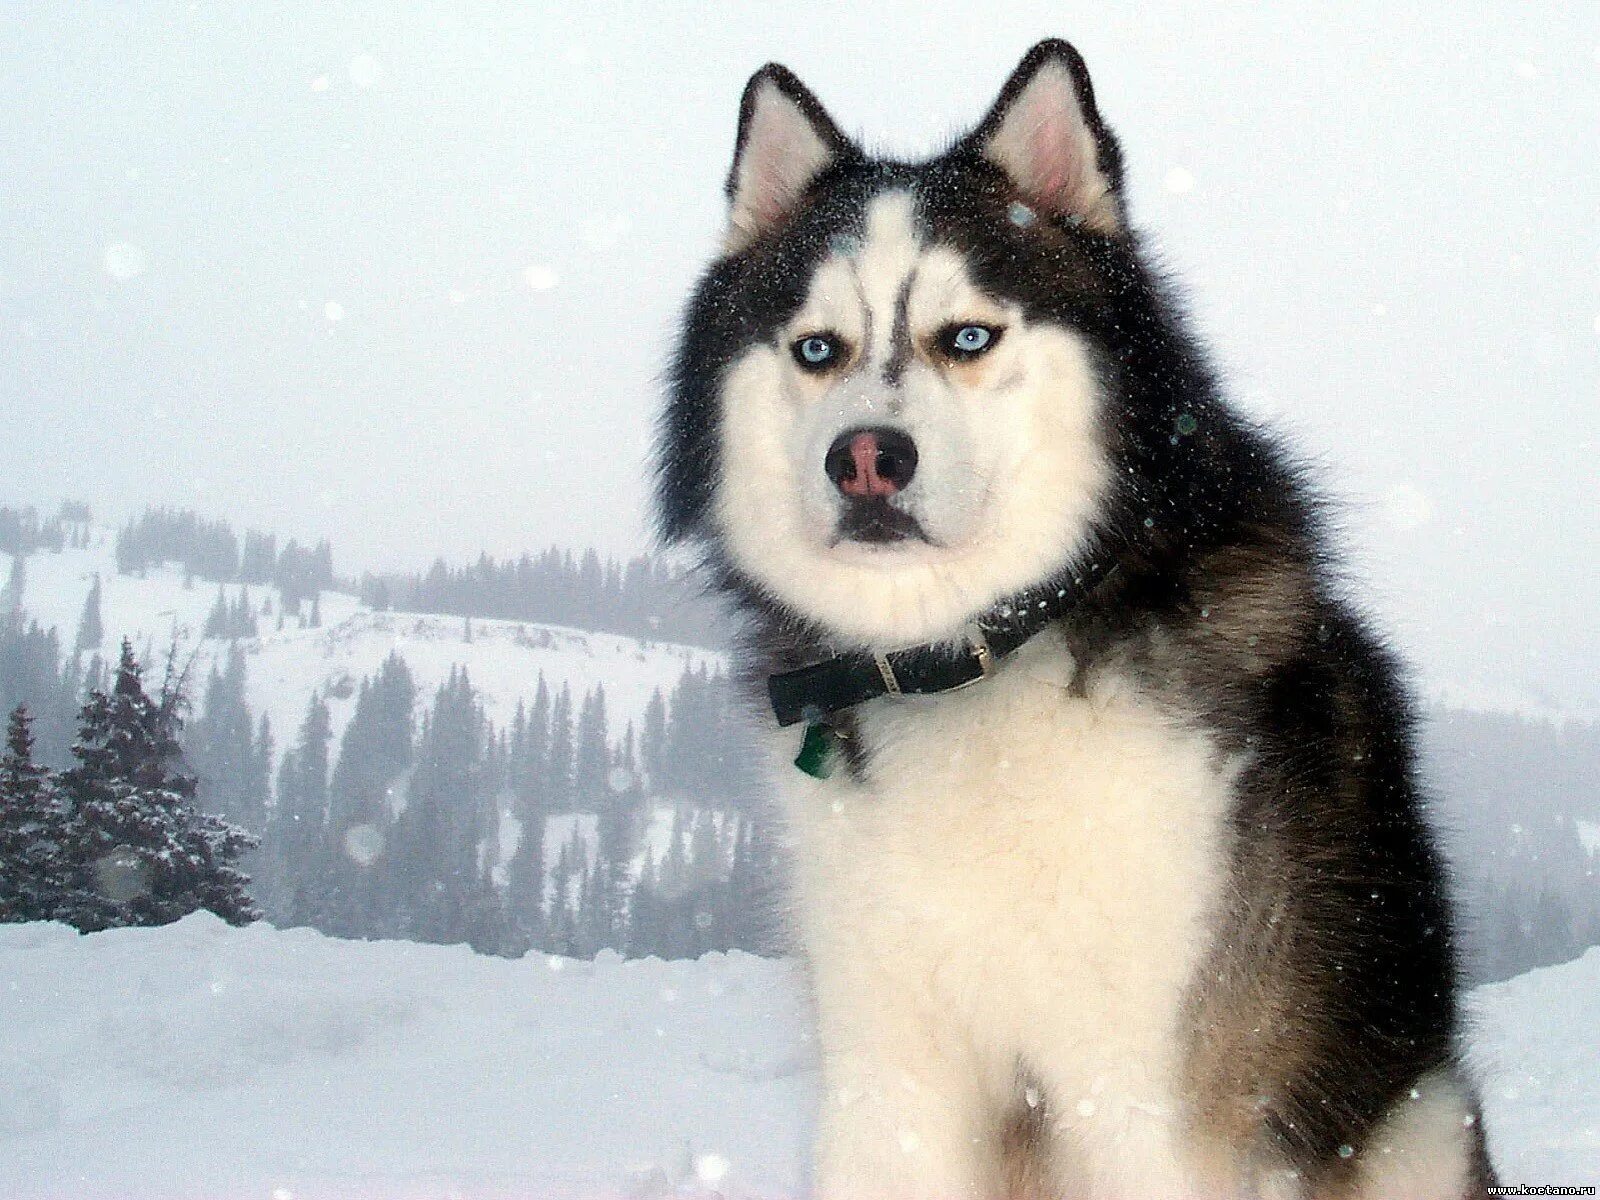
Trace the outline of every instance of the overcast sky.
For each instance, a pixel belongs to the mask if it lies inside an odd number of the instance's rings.
[[[715,240],[738,92],[749,72],[772,57],[797,69],[846,127],[895,152],[923,152],[977,117],[1028,44],[1050,33],[1073,39],[1090,63],[1103,111],[1125,138],[1134,214],[1182,278],[1243,404],[1289,431],[1345,506],[1354,565],[1375,611],[1433,681],[1600,710],[1596,424],[1600,386],[1600,5],[1186,5],[1175,0],[1000,6],[963,4],[643,5],[575,16],[575,5],[7,5],[0,21],[0,503],[82,497],[113,517],[152,501],[174,502],[288,535],[333,537],[340,569],[400,567],[559,542],[625,551],[644,545],[645,450],[676,307]]]

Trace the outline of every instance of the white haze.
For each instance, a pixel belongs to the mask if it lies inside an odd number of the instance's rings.
[[[0,32],[0,481],[0,503],[82,497],[113,516],[162,500],[287,534],[333,536],[342,569],[399,567],[558,542],[626,551],[645,545],[646,446],[677,305],[715,240],[738,89],[770,57],[796,68],[846,127],[893,151],[921,153],[978,116],[1025,47],[1049,33],[1076,41],[1127,149],[1134,213],[1181,276],[1242,402],[1290,432],[1346,507],[1345,526],[1370,603],[1433,685],[1467,699],[1522,698],[1566,710],[1600,710],[1594,573],[1600,555],[1595,428],[1600,391],[1600,5],[1205,5],[1155,3],[637,6],[275,5],[8,6]]]

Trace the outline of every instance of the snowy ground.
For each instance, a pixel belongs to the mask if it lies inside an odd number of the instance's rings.
[[[335,941],[308,931],[234,930],[206,914],[164,929],[115,931],[82,938],[57,925],[0,927],[0,1194],[22,1200],[381,1197],[392,1200],[681,1195],[790,1196],[799,1192],[817,1074],[791,966],[735,953],[688,962],[481,958],[461,948]],[[1491,1133],[1507,1180],[1570,1184],[1600,1182],[1600,948],[1577,961],[1482,989],[1473,997]]]

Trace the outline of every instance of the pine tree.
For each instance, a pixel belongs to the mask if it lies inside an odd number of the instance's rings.
[[[330,780],[328,829],[329,907],[323,929],[339,936],[376,936],[386,929],[377,908],[381,857],[392,836],[394,787],[412,763],[415,685],[408,667],[399,655],[391,651],[374,678],[362,680],[353,715],[342,736],[338,760]]]
[[[0,591],[0,618],[20,611],[26,587],[26,554],[18,552],[13,556],[6,585]]]
[[[100,576],[96,574],[82,611],[75,641],[75,647],[78,652],[93,652],[98,650],[104,638],[102,618],[102,585]]]
[[[267,892],[269,918],[283,925],[316,924],[325,909],[327,876],[328,747],[331,738],[330,717],[326,703],[316,694],[312,695],[296,744],[285,756],[279,770],[276,802],[268,821],[262,851],[269,882]]]
[[[574,803],[573,772],[574,757],[571,691],[564,683],[552,706],[546,781],[546,794],[550,812],[568,811]]]
[[[782,953],[781,924],[778,918],[778,867],[775,850],[765,812],[756,811],[743,816],[740,821],[728,878],[729,945],[757,954],[774,955]]]
[[[519,829],[518,843],[507,864],[505,899],[507,917],[517,942],[532,945],[543,944],[545,936],[544,900],[545,882],[545,826],[549,809],[546,791],[549,745],[550,698],[548,688],[541,672],[531,710],[525,711],[520,701],[513,723],[507,767],[507,780]]]
[[[225,638],[230,636],[230,613],[223,587],[219,584],[215,601],[207,617],[204,627],[204,637],[209,638]]]
[[[73,748],[75,765],[59,777],[66,812],[65,843],[75,876],[62,916],[83,931],[119,926],[165,924],[203,907],[236,924],[258,917],[245,891],[249,881],[235,864],[255,842],[247,833],[195,807],[195,779],[185,771],[177,736],[183,699],[179,684],[164,688],[158,700],[147,695],[130,643],[124,641],[112,690],[93,692],[81,710],[79,736]]]
[[[98,682],[99,659],[93,658],[86,676],[75,654],[63,663],[56,629],[45,630],[20,614],[0,614],[0,712],[7,712],[24,703],[33,719],[34,752],[39,761],[58,770],[70,764],[70,747],[74,735],[82,685]]]
[[[580,809],[598,812],[606,805],[610,767],[609,733],[604,686],[600,684],[583,699],[575,733],[573,784],[574,804]]]
[[[57,917],[69,876],[62,845],[63,815],[48,769],[34,761],[31,720],[25,706],[18,705],[9,715],[5,754],[0,759],[0,922],[47,920]]]
[[[265,830],[269,798],[267,780],[258,763],[253,719],[245,700],[246,670],[244,652],[236,646],[230,648],[224,671],[213,665],[208,679],[202,715],[191,724],[186,742],[186,755],[196,774],[200,806],[259,837]]]
[[[659,880],[654,856],[647,853],[629,904],[626,952],[629,957],[636,958],[662,954],[662,942],[658,909]]]
[[[653,691],[645,711],[639,750],[641,766],[645,776],[645,786],[653,793],[660,793],[667,785],[667,775],[665,767],[667,714],[666,701],[658,686]]]
[[[580,828],[575,824],[571,836],[561,848],[552,875],[552,893],[547,920],[549,949],[554,953],[567,956],[578,956],[583,950],[583,899],[584,885],[589,873],[587,847]]]
[[[230,611],[231,628],[230,636],[234,638],[255,638],[258,634],[258,626],[247,588],[241,587],[234,605]]]
[[[496,807],[487,785],[485,755],[489,728],[466,671],[453,669],[425,719],[418,743],[407,806],[396,821],[385,866],[386,883],[396,901],[404,923],[404,936],[430,942],[467,942],[481,949],[499,949],[504,935],[499,898],[491,884],[485,847],[492,844],[491,824],[498,821]]]

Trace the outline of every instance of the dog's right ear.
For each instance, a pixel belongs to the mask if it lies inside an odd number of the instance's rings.
[[[1088,72],[1081,56],[1070,44],[1056,38],[1034,45],[1010,77],[993,107],[968,140],[983,157],[1002,169],[1028,201],[1051,215],[1072,219],[1109,236],[1120,234],[1126,227],[1121,185],[1121,158],[1118,143],[1098,113]]]
[[[789,70],[778,64],[767,64],[750,79],[742,96],[735,156],[726,186],[730,209],[725,249],[731,252],[742,249],[785,220],[793,212],[814,180],[833,164],[857,152],[809,90]]]

